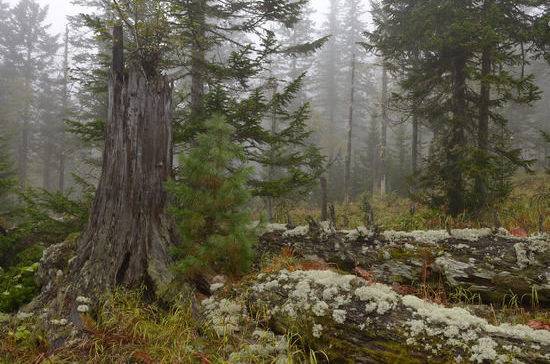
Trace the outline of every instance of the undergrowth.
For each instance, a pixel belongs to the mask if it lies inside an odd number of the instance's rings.
[[[369,202],[372,208],[374,216],[374,222],[383,230],[395,230],[404,231],[434,229],[444,229],[448,226],[455,228],[469,228],[494,227],[497,218],[500,225],[510,231],[520,229],[526,233],[537,233],[540,228],[540,218],[543,217],[543,231],[550,231],[550,218],[547,213],[550,209],[550,179],[548,174],[541,173],[533,175],[518,175],[513,180],[514,188],[510,196],[497,205],[483,210],[474,215],[461,215],[452,219],[442,212],[400,196],[390,193],[383,197],[378,195],[369,197]],[[349,204],[335,204],[336,226],[341,229],[349,229],[365,225],[366,218],[360,202],[353,202]],[[307,223],[309,217],[320,218],[320,209],[298,204],[285,204],[276,211],[275,220],[279,223],[287,223],[289,218],[295,225],[303,225]],[[495,212],[499,213],[496,219]]]
[[[253,334],[258,328],[253,320],[244,323],[236,333],[219,334],[214,328],[214,324],[200,314],[191,297],[183,297],[179,303],[166,310],[153,303],[146,303],[139,291],[126,291],[120,290],[107,297],[95,316],[83,316],[85,336],[71,341],[56,349],[44,339],[45,335],[36,321],[17,321],[12,319],[0,329],[0,363],[73,363],[77,362],[96,363],[232,363],[236,362],[229,359],[232,353],[241,352],[246,354],[246,363],[264,363],[268,362],[287,363],[316,362],[308,360],[316,355],[298,347],[299,338],[287,336],[288,348],[283,359],[279,355],[256,357],[249,347],[263,344]]]

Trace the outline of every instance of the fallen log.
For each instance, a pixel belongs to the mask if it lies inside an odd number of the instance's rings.
[[[338,268],[351,272],[358,266],[368,272],[375,281],[390,284],[417,285],[428,280],[443,282],[451,293],[459,290],[486,303],[499,305],[511,301],[526,305],[550,306],[550,236],[546,234],[525,238],[510,236],[503,228],[496,233],[489,229],[470,229],[452,230],[450,235],[446,230],[405,232],[387,231],[380,233],[370,231],[363,227],[354,230],[338,231],[332,230],[327,222],[287,230],[284,225],[269,225],[266,232],[260,237],[258,248],[260,255],[280,252],[285,246],[298,255],[310,259],[319,259],[336,264]]]
[[[282,271],[276,273],[259,275],[257,280],[248,291],[246,298],[249,313],[277,333],[292,333],[301,339],[303,343],[319,354],[319,360],[325,356],[330,362],[343,363],[436,363],[485,362],[508,363],[550,363],[550,331],[533,329],[524,325],[493,325],[461,308],[448,308],[424,301],[415,296],[398,294],[389,286],[380,283],[370,284],[363,279],[353,275],[344,275],[329,271]]]

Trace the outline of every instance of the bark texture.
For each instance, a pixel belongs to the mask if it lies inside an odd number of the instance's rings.
[[[76,281],[73,288],[78,295],[95,296],[120,285],[134,287],[143,285],[155,292],[164,287],[171,277],[168,267],[170,260],[168,249],[171,240],[169,222],[165,214],[166,195],[163,186],[171,174],[171,149],[171,86],[162,76],[147,77],[136,67],[130,67],[128,73],[124,72],[121,29],[115,29],[113,71],[110,83],[109,108],[102,172],[90,216],[90,220],[78,244],[78,255],[71,265],[71,271]]]
[[[353,126],[354,107],[355,85],[355,53],[352,58],[351,67],[351,76],[350,99],[348,120],[347,133],[347,146],[345,162],[344,190],[344,201],[347,205],[350,201],[351,177],[351,168],[352,148]]]
[[[443,176],[446,183],[446,192],[449,212],[452,216],[456,216],[463,212],[465,207],[464,194],[463,168],[461,165],[463,158],[463,150],[465,143],[465,133],[464,131],[467,119],[466,110],[466,71],[467,57],[464,51],[457,51],[458,53],[453,60],[453,66],[452,75],[453,79],[452,110],[452,123],[449,136],[445,148],[447,165],[445,167]]]
[[[261,237],[258,246],[261,255],[265,253],[277,253],[284,247],[291,247],[295,254],[306,258],[319,259],[336,264],[339,268],[352,272],[357,266],[369,272],[375,281],[389,284],[396,283],[407,285],[417,285],[424,282],[442,282],[450,293],[467,290],[471,296],[481,298],[482,303],[492,303],[500,306],[506,298],[510,299],[514,294],[520,304],[527,306],[533,304],[535,290],[538,297],[538,304],[544,307],[550,307],[550,238],[547,234],[529,238],[518,238],[507,235],[503,231],[494,235],[490,229],[470,230],[453,230],[450,237],[445,230],[439,231],[399,232],[389,231],[379,234],[374,234],[363,227],[353,231],[333,231],[322,226],[312,227],[301,227],[291,230],[285,230],[282,226],[272,229]]]
[[[379,284],[370,284],[362,278],[328,271],[283,271],[261,276],[248,292],[248,304],[252,317],[259,317],[277,333],[294,333],[313,350],[321,352],[319,359],[337,363],[441,363],[464,362],[483,363],[487,362],[512,363],[518,362],[547,363],[550,358],[550,332],[546,330],[535,330],[524,325],[494,325],[462,308],[448,308],[424,301],[417,297],[395,293],[390,286]]]

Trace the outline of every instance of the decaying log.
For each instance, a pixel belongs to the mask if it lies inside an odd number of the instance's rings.
[[[533,329],[527,326],[506,324],[492,325],[482,318],[473,315],[464,308],[448,308],[424,301],[415,296],[403,296],[393,291],[390,286],[378,283],[370,284],[359,276],[338,274],[332,271],[284,271],[261,275],[248,292],[247,303],[252,316],[261,320],[277,333],[294,333],[310,348],[327,356],[330,362],[341,363],[458,363],[462,362],[531,363],[548,363],[550,359],[550,331]]]
[[[377,282],[413,285],[430,280],[442,281],[451,291],[461,289],[468,290],[472,297],[480,298],[483,303],[501,304],[503,300],[512,299],[523,305],[537,304],[546,307],[550,306],[550,236],[539,235],[528,238],[519,238],[508,235],[502,228],[495,234],[489,229],[473,229],[453,230],[450,237],[446,230],[434,231],[400,232],[388,231],[378,234],[368,231],[365,227],[346,231],[334,231],[325,223],[321,223],[322,228],[298,227],[289,231],[282,225],[271,225],[261,237],[258,247],[260,254],[278,252],[284,247],[290,247],[300,256],[335,263],[339,268],[351,272],[358,266],[370,273]]]

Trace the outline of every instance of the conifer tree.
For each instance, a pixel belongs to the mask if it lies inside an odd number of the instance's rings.
[[[446,206],[450,214],[455,215],[478,208],[480,200],[484,206],[488,193],[497,199],[503,196],[497,191],[485,191],[490,186],[496,186],[504,176],[491,166],[513,161],[515,165],[528,166],[521,158],[518,150],[511,149],[506,143],[489,143],[489,132],[506,123],[497,110],[510,101],[529,103],[538,97],[532,77],[521,73],[519,77],[510,70],[525,62],[520,45],[535,49],[539,40],[532,26],[538,23],[536,7],[542,5],[542,1],[524,1],[519,8],[516,1],[455,2],[396,0],[383,0],[381,4],[382,16],[375,17],[376,30],[368,35],[370,46],[378,51],[385,59],[391,72],[403,75],[400,85],[410,105],[415,105],[415,115],[427,121],[434,134],[432,153],[429,167],[424,175],[425,186],[429,188],[433,204]],[[493,121],[497,127],[490,128],[489,121]]]
[[[290,27],[296,24],[305,1],[289,2],[283,0],[254,2],[242,1],[230,4],[218,1],[195,0],[183,1],[157,1],[166,18],[174,19],[162,30],[165,35],[165,46],[178,51],[168,52],[163,62],[164,70],[192,77],[190,86],[186,80],[175,84],[174,130],[173,143],[176,150],[192,145],[196,134],[203,131],[203,123],[214,114],[219,113],[226,115],[228,123],[236,128],[235,141],[245,147],[245,154],[249,162],[260,163],[264,168],[276,164],[281,166],[285,173],[275,181],[267,181],[256,175],[249,183],[255,187],[254,194],[261,196],[272,196],[300,188],[309,188],[318,175],[322,165],[322,159],[317,148],[308,142],[309,131],[305,122],[309,116],[309,106],[305,103],[298,105],[291,101],[298,96],[303,79],[301,75],[285,84],[271,99],[266,97],[265,91],[266,79],[264,71],[270,58],[279,55],[307,54],[321,47],[326,39],[322,39],[288,47],[279,43],[270,27],[275,23]],[[83,109],[89,112],[88,124],[73,123],[73,130],[89,140],[101,141],[104,127],[104,115],[96,115],[99,109],[103,114],[106,109],[102,98],[94,97],[93,90],[103,93],[105,89],[105,70],[98,66],[95,72],[84,77],[89,83],[81,100],[88,103]],[[91,1],[95,14],[85,17],[86,23],[95,30],[100,44],[108,35],[109,14],[129,14],[127,10],[140,1],[117,2],[111,1]],[[275,133],[263,122],[273,114],[276,109],[281,127]],[[268,157],[266,151],[280,149],[281,155],[274,159]],[[129,34],[133,30],[125,24]],[[255,40],[247,39],[250,34]]]
[[[30,156],[32,148],[32,137],[38,113],[36,102],[39,89],[37,82],[51,70],[56,52],[58,48],[57,37],[49,34],[48,30],[49,26],[46,22],[48,7],[41,7],[39,3],[34,0],[20,0],[10,11],[5,26],[4,34],[0,39],[0,47],[3,51],[4,57],[4,70],[8,73],[9,84],[14,86],[10,91],[9,96],[13,104],[15,117],[19,129],[17,163],[20,184],[24,185],[28,177]]]
[[[172,197],[172,203],[170,211],[175,218],[181,235],[182,243],[176,250],[177,266],[179,271],[191,277],[206,271],[223,272],[228,274],[237,275],[246,271],[251,263],[254,233],[251,229],[251,216],[247,206],[251,196],[246,184],[252,172],[251,168],[246,168],[243,164],[246,160],[243,148],[234,142],[234,128],[227,124],[226,119],[219,115],[215,115],[205,123],[206,130],[198,135],[196,144],[187,155],[181,157],[181,166],[176,180],[169,183],[167,188]]]

